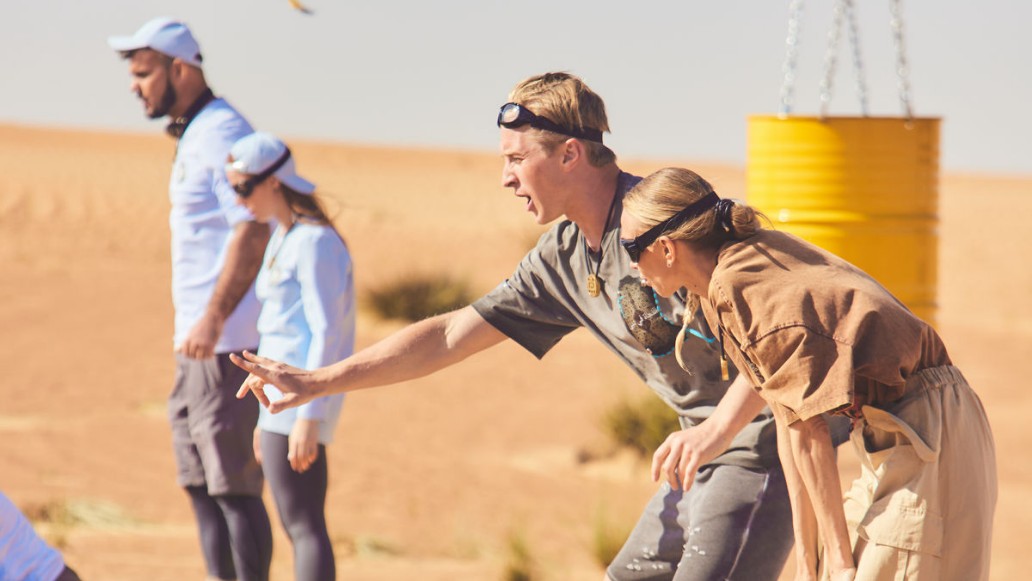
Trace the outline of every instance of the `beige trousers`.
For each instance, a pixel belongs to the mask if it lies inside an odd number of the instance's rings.
[[[909,379],[905,397],[884,409],[863,406],[863,418],[854,428],[851,439],[861,459],[861,475],[845,495],[845,513],[853,545],[858,581],[881,581],[915,579],[930,581],[976,581],[989,579],[992,524],[997,497],[995,446],[982,403],[957,368],[946,366],[921,371]]]

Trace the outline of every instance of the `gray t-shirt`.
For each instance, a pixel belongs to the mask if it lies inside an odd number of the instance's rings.
[[[684,341],[683,358],[694,371],[691,375],[680,368],[672,351],[685,303],[677,297],[669,300],[657,296],[650,288],[641,286],[637,272],[631,268],[629,258],[618,242],[621,205],[617,200],[614,215],[603,236],[600,255],[589,250],[577,225],[566,219],[548,230],[522,261],[511,277],[471,305],[484,319],[539,358],[571,331],[583,326],[632,368],[652,390],[677,412],[684,427],[695,425],[710,416],[730,384],[720,380],[719,346],[698,312]],[[735,437],[728,451],[714,462],[766,469],[778,465],[775,428],[771,413],[767,408]],[[616,194],[621,197],[641,179],[621,172]],[[597,270],[602,283],[600,296],[591,297],[587,289],[588,274]]]

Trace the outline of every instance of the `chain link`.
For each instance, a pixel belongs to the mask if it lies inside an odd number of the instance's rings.
[[[837,53],[841,27],[847,0],[839,0],[834,7],[832,24],[828,32],[828,42],[824,60],[824,74],[820,84],[820,117],[825,119],[831,101],[834,75],[837,64]]]
[[[890,0],[891,25],[896,53],[896,61],[897,83],[900,101],[907,119],[913,119],[913,112],[911,100],[909,77],[909,67],[905,52],[901,4],[901,0]]]
[[[863,116],[869,116],[867,91],[857,18],[857,8],[852,0],[838,0],[834,8],[832,25],[828,33],[828,44],[824,60],[824,73],[820,86],[820,117],[825,118],[832,98],[834,73],[837,66],[837,55],[843,19],[847,22],[847,32],[852,51],[852,60],[855,76],[855,88]],[[789,21],[785,60],[782,67],[783,79],[780,96],[779,116],[784,117],[791,113],[794,103],[800,29],[804,0],[791,0],[789,7]],[[905,52],[901,0],[888,0],[892,16],[891,25],[896,55],[896,69],[898,81],[899,97],[907,119],[913,119],[909,78],[909,67]]]
[[[859,31],[857,23],[857,10],[852,0],[845,0],[847,7],[847,19],[850,43],[853,49],[853,64],[855,76],[855,87],[858,100],[860,104],[862,115],[866,117],[869,113],[868,108],[866,84],[861,52],[860,43]]]
[[[832,97],[833,82],[837,61],[838,47],[843,20],[847,23],[848,38],[852,49],[852,60],[855,77],[854,81],[857,96],[863,116],[867,116],[868,112],[865,75],[861,53],[859,30],[857,24],[856,9],[852,0],[839,0],[834,7],[833,22],[828,34],[828,45],[824,62],[824,76],[820,85],[820,101],[821,105],[820,114],[822,118],[826,117]]]
[[[780,106],[779,115],[783,117],[790,114],[794,103],[794,89],[796,74],[800,26],[803,4],[803,0],[791,0],[789,7],[789,21],[788,34],[786,40],[786,56],[782,67],[783,75],[783,80],[780,97]]]

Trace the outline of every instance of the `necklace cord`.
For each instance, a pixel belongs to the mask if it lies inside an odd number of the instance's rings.
[[[612,221],[620,188],[620,177],[618,174],[616,185],[610,205],[607,214],[606,220],[603,226],[599,244],[599,259],[592,274],[590,250],[587,245],[586,237],[582,237],[582,241],[584,245],[586,262],[589,275],[598,276],[604,257],[604,237],[609,226]]]

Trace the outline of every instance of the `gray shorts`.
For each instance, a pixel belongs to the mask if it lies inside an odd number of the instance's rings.
[[[239,400],[234,396],[248,373],[233,364],[227,354],[219,354],[212,358],[198,360],[177,354],[174,386],[168,401],[168,409],[172,432],[173,447],[177,465],[177,481],[180,486],[206,486],[210,496],[237,495],[261,496],[264,481],[262,471],[254,456],[252,440],[259,413],[257,400],[251,397]]]
[[[692,488],[686,493],[675,490],[665,483],[650,501],[624,546],[606,571],[612,581],[648,581],[778,580],[793,544],[792,517],[784,476],[779,466],[766,471],[727,465],[708,465],[698,472]]]

